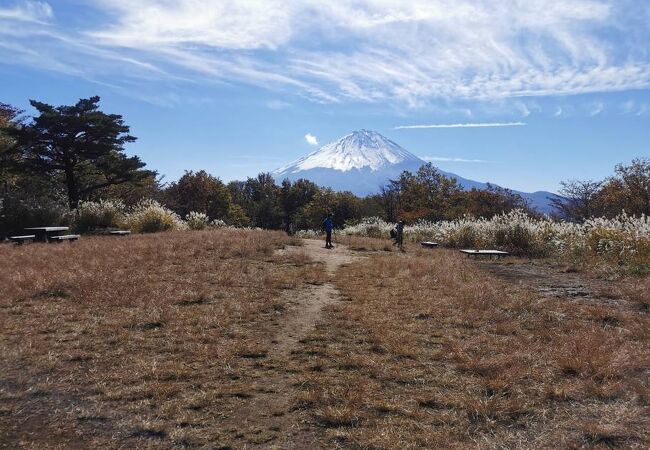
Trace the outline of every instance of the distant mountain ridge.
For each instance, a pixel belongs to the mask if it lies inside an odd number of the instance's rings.
[[[287,178],[292,181],[302,178],[310,180],[319,185],[331,188],[338,191],[350,191],[359,196],[364,196],[377,193],[391,179],[395,179],[405,170],[415,172],[426,162],[377,132],[363,129],[351,133],[273,172],[273,176],[279,180]],[[556,197],[554,193],[543,191],[529,193],[512,190],[529,202],[530,206],[542,213],[550,213],[552,209],[550,198]],[[451,178],[455,178],[463,189],[486,189],[489,184],[464,178],[455,174],[440,170],[442,174]]]

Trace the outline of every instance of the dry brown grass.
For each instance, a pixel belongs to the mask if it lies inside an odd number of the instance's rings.
[[[649,393],[650,323],[648,305],[649,278],[619,280],[603,287],[611,301],[543,297],[512,279],[497,279],[475,262],[460,258],[456,252],[408,247],[406,253],[396,252],[390,242],[355,238],[346,243],[366,260],[347,259],[332,281],[323,264],[315,263],[307,247],[276,253],[278,248],[301,243],[278,232],[224,230],[136,236],[126,238],[88,237],[70,245],[0,246],[0,324],[0,448],[248,448],[252,447],[325,448],[641,448],[650,446]],[[294,314],[309,293],[332,290],[333,281],[341,292],[341,300],[327,306],[315,330],[280,352],[281,335],[301,317]],[[329,266],[340,247],[330,252],[317,248]]]
[[[628,281],[618,287],[623,292],[615,303],[597,303],[564,298],[544,298],[521,287],[495,278],[450,250],[422,251],[410,247],[409,253],[379,255],[340,270],[336,283],[348,301],[329,308],[327,315],[310,339],[308,351],[303,354],[303,366],[313,369],[302,377],[300,394],[295,406],[309,416],[313,425],[322,428],[328,446],[381,449],[404,448],[647,448],[650,444],[649,389],[650,322],[646,305],[647,292]],[[634,283],[647,285],[647,279],[634,279]]]
[[[287,245],[300,245],[300,241],[272,232],[222,230],[132,236],[127,238],[85,237],[76,243],[55,245],[0,246],[0,322],[2,326],[0,337],[0,447],[48,448],[61,447],[105,448],[180,447],[241,445],[241,435],[246,433],[236,413],[241,404],[256,393],[266,367],[261,360],[270,350],[271,340],[288,305],[282,292],[310,283],[322,283],[324,269],[300,252],[277,254],[273,251]]]

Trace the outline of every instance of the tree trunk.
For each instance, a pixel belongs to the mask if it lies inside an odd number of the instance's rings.
[[[70,167],[65,169],[65,174],[69,205],[70,209],[77,209],[79,203],[80,197],[78,182],[75,175],[72,167]]]

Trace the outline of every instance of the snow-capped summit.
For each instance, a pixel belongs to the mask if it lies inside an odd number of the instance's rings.
[[[286,175],[312,169],[330,169],[345,172],[355,169],[368,169],[375,171],[397,164],[410,163],[423,164],[422,160],[404,149],[396,143],[376,132],[362,129],[351,133],[339,139],[324,146],[320,149],[274,172],[274,175]]]
[[[294,181],[303,178],[325,187],[340,191],[349,191],[362,196],[378,193],[389,180],[398,178],[404,170],[414,173],[426,162],[406,150],[391,140],[374,131],[361,130],[353,132],[286,166],[276,170],[272,174],[276,180],[288,179]],[[515,191],[529,201],[531,206],[545,213],[551,211],[550,197],[556,196],[549,192],[526,193]],[[441,171],[443,175],[456,179],[463,189],[487,189],[486,183],[469,180],[452,173]]]

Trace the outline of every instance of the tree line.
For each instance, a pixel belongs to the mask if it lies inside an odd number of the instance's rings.
[[[603,217],[612,218],[624,211],[628,214],[638,216],[643,215],[650,216],[650,158],[637,158],[628,165],[620,164],[616,166],[614,175],[600,181],[588,180],[573,180],[562,182],[562,187],[560,191],[561,199],[552,200],[559,215],[569,220],[579,222],[591,217]]]
[[[276,180],[267,172],[243,181],[225,182],[204,171],[187,171],[179,180],[166,183],[155,170],[149,170],[139,157],[126,155],[125,147],[136,140],[120,115],[103,113],[99,108],[100,97],[91,97],[70,105],[54,106],[36,101],[30,101],[37,114],[26,118],[21,110],[0,102],[0,236],[19,231],[30,225],[55,224],[65,220],[84,201],[97,201],[101,199],[118,199],[131,206],[143,199],[157,200],[183,217],[194,211],[206,214],[211,220],[219,219],[230,225],[292,230],[319,228],[326,213],[332,213],[337,227],[356,222],[365,217],[376,216],[388,221],[447,220],[465,216],[488,217],[515,209],[528,209],[526,202],[518,195],[506,189],[491,186],[483,190],[463,190],[456,180],[443,175],[430,163],[423,166],[415,173],[405,172],[382,188],[378,194],[360,198],[349,192],[337,192],[304,179],[294,181]],[[573,220],[579,220],[596,212],[611,214],[623,206],[630,214],[648,212],[649,160],[635,160],[630,167],[618,166],[616,177],[597,186],[584,182],[566,182],[563,189],[565,200],[556,202],[558,213]]]

